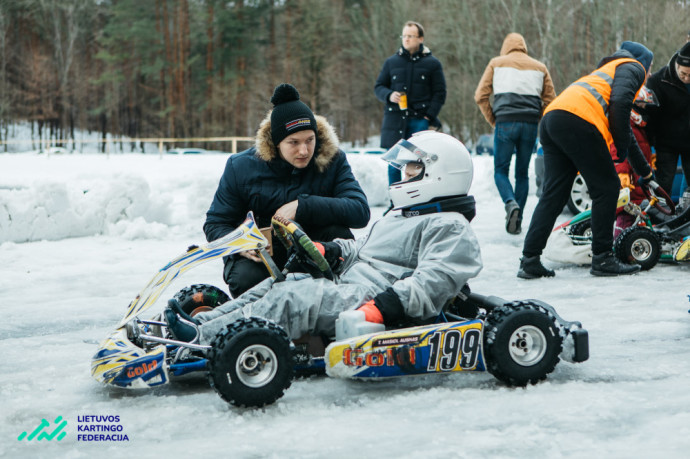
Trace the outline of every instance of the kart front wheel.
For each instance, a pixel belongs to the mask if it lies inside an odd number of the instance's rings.
[[[219,288],[208,284],[196,284],[185,288],[176,293],[174,297],[178,302],[182,310],[186,313],[192,316],[200,312],[204,312],[212,309],[230,300],[229,295]]]
[[[550,317],[543,309],[531,302],[513,302],[494,309],[488,314],[485,325],[484,346],[487,366],[487,370],[498,379],[510,385],[522,386],[542,380],[553,371],[558,362],[562,347],[562,340],[554,317]]]
[[[636,226],[634,227],[626,228],[616,239],[614,243],[614,250],[618,259],[626,263],[635,263],[640,265],[642,270],[648,270],[654,267],[660,259],[660,244],[659,239],[652,229],[644,227]]]
[[[211,385],[225,401],[235,406],[258,407],[274,403],[292,383],[294,368],[288,335],[281,327],[274,323],[260,318],[252,317],[239,320],[231,324],[217,335],[212,344],[212,348],[209,354],[209,380]]]

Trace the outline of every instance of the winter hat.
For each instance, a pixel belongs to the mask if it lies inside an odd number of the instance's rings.
[[[630,41],[624,41],[621,45],[621,49],[628,51],[633,57],[635,59],[642,64],[646,72],[649,72],[653,59],[653,53],[647,48],[643,45],[639,43]]]
[[[275,88],[271,101],[274,106],[270,116],[271,126],[271,135],[273,143],[277,147],[279,143],[289,135],[304,130],[310,130],[317,131],[317,124],[313,113],[308,106],[299,100],[299,93],[295,87],[284,82]]]
[[[676,59],[676,63],[681,66],[690,67],[690,42],[687,42],[680,50]]]

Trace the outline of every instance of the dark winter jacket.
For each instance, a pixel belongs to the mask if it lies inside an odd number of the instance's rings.
[[[429,49],[422,44],[418,52],[412,55],[402,47],[397,53],[386,60],[376,82],[374,90],[376,96],[384,105],[384,114],[381,133],[381,148],[389,148],[401,139],[405,128],[406,118],[405,112],[400,110],[399,105],[390,102],[389,97],[393,91],[403,91],[407,93],[408,105],[407,116],[422,118],[427,117],[432,124],[438,123],[437,118],[446,98],[446,84],[442,67],[440,61],[434,57]]]
[[[538,123],[542,115],[543,108],[549,104],[555,97],[554,86],[547,67],[542,63],[528,56],[527,51],[527,46],[523,37],[517,33],[511,33],[506,36],[499,55],[490,60],[476,89],[474,99],[487,121],[492,127],[497,122],[509,122],[514,121],[534,123]],[[490,100],[492,92],[494,96],[493,107]]]
[[[316,149],[310,165],[302,169],[296,169],[280,157],[271,139],[270,116],[265,119],[258,130],[255,146],[243,152],[230,156],[211,205],[203,228],[208,241],[215,240],[231,232],[244,220],[248,212],[252,210],[260,227],[269,226],[271,218],[281,206],[294,200],[299,200],[295,219],[309,235],[310,229],[339,225],[360,229],[368,224],[370,212],[366,196],[354,176],[345,155],[338,147],[338,139],[333,129],[324,117],[316,116],[318,127]]]
[[[648,108],[649,120],[647,129],[650,136],[651,143],[658,149],[683,153],[690,153],[690,93],[684,83],[678,78],[675,67],[678,52],[671,59],[669,64],[650,76],[647,82],[647,87],[653,90],[658,100],[658,107]]]

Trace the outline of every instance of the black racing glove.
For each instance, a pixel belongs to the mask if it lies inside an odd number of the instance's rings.
[[[342,257],[342,249],[337,243],[333,242],[315,242],[316,247],[326,260],[334,273],[338,273],[343,264],[344,260]]]

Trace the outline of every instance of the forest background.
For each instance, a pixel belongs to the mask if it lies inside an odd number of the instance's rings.
[[[271,106],[269,100],[273,88],[282,81],[294,84],[314,111],[329,118],[343,141],[362,143],[379,132],[383,106],[374,96],[373,87],[384,60],[398,50],[404,21],[416,20],[425,26],[425,43],[443,64],[449,94],[440,116],[445,131],[470,144],[482,133],[491,131],[473,101],[474,90],[488,61],[499,53],[505,34],[515,31],[525,36],[530,55],[547,64],[558,93],[581,75],[591,72],[601,58],[612,53],[624,39],[642,42],[656,54],[652,70],[660,69],[685,41],[690,25],[690,0],[164,0],[0,0],[0,141],[8,138],[12,124],[29,121],[35,139],[75,140],[75,131],[84,130],[119,137],[185,137],[252,136]],[[125,151],[139,149],[132,142]]]

